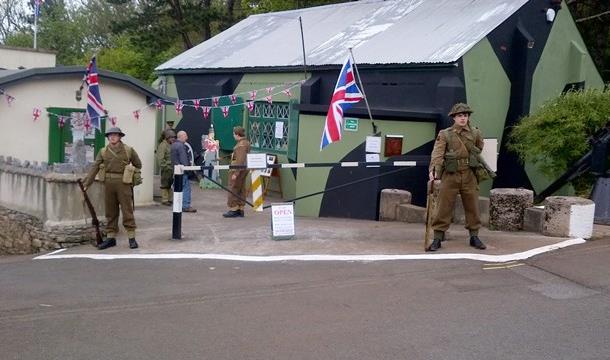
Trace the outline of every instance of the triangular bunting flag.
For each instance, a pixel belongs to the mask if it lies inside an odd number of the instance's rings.
[[[283,91],[283,92],[286,96],[291,97],[292,97],[292,94],[290,88],[288,88]]]
[[[181,115],[180,114],[182,110],[184,105],[183,103],[184,102],[179,99],[177,99],[175,105],[175,110],[177,115]]]
[[[203,109],[203,113],[204,119],[208,119],[210,112],[210,110],[211,108],[207,106],[203,106],[202,109]]]
[[[254,103],[253,101],[250,101],[246,102],[246,105],[249,112],[252,112],[254,109]]]
[[[155,105],[156,105],[156,109],[158,110],[162,110],[163,106],[163,103],[161,99],[157,99]]]
[[[41,114],[41,110],[37,108],[34,108],[33,111],[32,116],[33,114],[33,121],[39,120],[37,119],[39,118]]]
[[[250,92],[250,100],[253,101],[257,98],[256,97],[257,91],[255,90],[251,91]]]
[[[196,111],[198,111],[200,106],[200,99],[196,99],[194,100],[193,101],[194,107]]]
[[[229,108],[230,110],[229,106],[223,106],[222,109],[223,115],[225,118],[228,117],[229,113]]]
[[[213,107],[218,107],[219,101],[219,97],[213,97],[212,99],[212,103]]]
[[[139,110],[135,110],[134,112],[133,110],[133,115],[135,119],[135,120],[139,120],[140,116],[140,112]]]
[[[269,104],[272,104],[272,96],[270,95],[268,96],[266,96],[265,99]]]
[[[237,96],[235,95],[230,95],[230,99],[232,104],[236,104],[237,100]]]

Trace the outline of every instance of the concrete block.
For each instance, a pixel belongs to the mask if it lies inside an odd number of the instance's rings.
[[[483,226],[488,226],[489,222],[489,198],[480,196],[479,199],[479,205],[480,219]],[[465,224],[465,213],[460,195],[458,194],[455,205],[454,210],[453,223],[460,224]]]
[[[516,231],[523,229],[523,221],[525,209],[533,206],[533,191],[526,189],[504,188],[498,188],[490,190],[490,203],[489,218],[490,228],[494,230],[509,231]]]
[[[532,207],[526,208],[524,213],[523,230],[531,232],[542,233],[544,220],[544,206],[539,206],[537,207]]]
[[[393,221],[397,220],[397,209],[398,205],[411,203],[412,196],[410,192],[405,190],[395,189],[383,189],[380,196],[379,219],[381,221]]]
[[[595,209],[595,203],[591,200],[578,197],[562,196],[552,196],[545,199],[545,206],[543,228],[543,234],[548,236],[591,238],[593,230],[593,225]]]
[[[411,223],[420,223],[425,224],[426,216],[426,208],[410,204],[402,204],[397,206],[397,219],[395,220]]]

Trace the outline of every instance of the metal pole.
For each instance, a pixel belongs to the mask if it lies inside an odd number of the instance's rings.
[[[182,195],[183,187],[183,181],[184,171],[182,165],[174,165],[174,178],[173,209],[172,236],[173,240],[181,240],[181,229],[182,209],[183,193]]]
[[[34,33],[33,48],[36,49],[37,49],[37,21],[39,8],[35,8],[34,28]],[[36,7],[38,6],[36,5],[35,5]]]
[[[307,78],[307,71],[306,66],[307,68],[306,59],[306,55],[304,39],[304,34],[303,29],[302,20],[301,16],[299,16],[299,20],[301,37],[302,47],[303,59],[304,79],[305,81]]]
[[[362,83],[357,66],[355,59],[353,55],[352,49],[350,46],[349,50],[352,60],[356,74],[357,79],[360,85],[360,88],[362,92],[370,119],[372,123],[373,128],[373,132],[376,133],[376,128],[377,128],[374,122],[370,108],[363,84]]]

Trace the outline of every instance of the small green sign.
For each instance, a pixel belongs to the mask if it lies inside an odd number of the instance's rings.
[[[346,131],[351,131],[355,132],[358,131],[359,118],[345,118],[345,123],[344,127]]]

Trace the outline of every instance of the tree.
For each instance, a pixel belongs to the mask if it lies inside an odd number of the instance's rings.
[[[610,2],[606,1],[592,0],[568,0],[567,3],[575,19],[578,28],[581,33],[594,61],[602,75],[605,81],[610,81]]]
[[[517,153],[521,160],[534,164],[543,174],[553,177],[557,177],[566,171],[568,167],[582,157],[590,148],[587,139],[603,127],[610,116],[610,90],[587,90],[585,91],[571,91],[547,102],[534,113],[522,119],[518,125],[513,128],[510,137],[509,148]],[[592,183],[592,178],[586,176],[575,180],[571,183],[580,195],[588,192]]]
[[[0,3],[0,42],[5,42],[7,38],[16,33],[20,33],[25,30],[26,20],[27,17],[21,0],[2,0]]]

